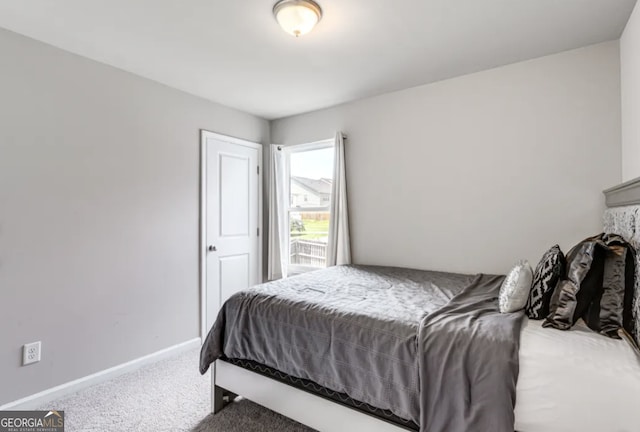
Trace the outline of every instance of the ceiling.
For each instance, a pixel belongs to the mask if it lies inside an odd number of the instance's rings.
[[[61,48],[151,79],[207,99],[269,119],[278,118],[532,58],[619,38],[636,0],[318,0],[325,15],[315,31],[297,40],[281,30],[272,15],[273,0],[1,0],[0,5],[0,26]]]

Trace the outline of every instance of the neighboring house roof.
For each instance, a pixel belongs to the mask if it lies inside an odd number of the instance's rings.
[[[332,181],[333,180],[325,178],[317,179],[313,179],[302,177],[296,176],[292,176],[290,181],[297,183],[301,187],[309,191],[314,194],[319,196],[326,195],[331,195]]]

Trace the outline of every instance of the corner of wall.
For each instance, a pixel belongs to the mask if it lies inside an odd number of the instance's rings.
[[[620,41],[621,111],[622,171],[622,181],[627,181],[640,176],[640,124],[636,121],[640,114],[640,6],[636,5],[621,36]]]

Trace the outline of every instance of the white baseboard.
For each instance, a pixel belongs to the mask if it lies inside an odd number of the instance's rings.
[[[200,337],[172,346],[133,360],[75,380],[53,387],[43,391],[0,406],[0,411],[5,410],[31,410],[42,406],[56,399],[94,385],[114,378],[160,360],[180,354],[201,345]]]

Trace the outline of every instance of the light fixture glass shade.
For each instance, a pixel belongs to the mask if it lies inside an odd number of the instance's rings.
[[[322,12],[318,4],[310,0],[280,0],[274,7],[273,12],[278,22],[284,31],[294,36],[298,37],[311,31],[322,17]]]

